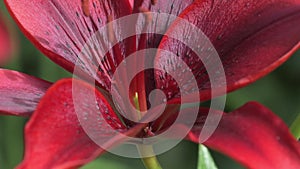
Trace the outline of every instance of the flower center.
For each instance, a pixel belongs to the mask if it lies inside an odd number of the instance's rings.
[[[139,110],[137,116],[136,115],[137,120],[141,120],[142,118],[145,114],[144,115],[142,111],[141,113],[140,102],[142,101],[140,101],[138,92],[135,92],[135,95],[133,99],[135,108],[138,110]],[[152,128],[148,126],[149,127],[145,127],[144,130],[145,137],[146,136],[152,136],[156,135],[152,132]]]

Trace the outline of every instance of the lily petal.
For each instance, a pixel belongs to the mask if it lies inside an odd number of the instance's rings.
[[[0,99],[0,114],[4,114],[22,116],[29,116],[35,109],[42,96],[45,94],[46,90],[50,87],[51,83],[31,76],[18,72],[4,69],[0,69],[0,94],[1,92]]]
[[[283,121],[268,109],[260,104],[255,102],[249,102],[240,108],[228,114],[224,114],[216,130],[210,138],[203,143],[210,148],[214,149],[225,154],[241,163],[248,168],[263,169],[267,168],[280,169],[284,168],[295,169],[300,168],[300,144],[291,134],[288,128]],[[188,139],[199,144],[199,138],[208,110],[202,109],[195,124],[187,138]]]
[[[12,44],[9,32],[5,22],[4,22],[2,17],[0,13],[0,64],[3,65],[5,63],[12,52]]]
[[[83,10],[82,0],[71,0],[61,1],[57,0],[51,1],[44,1],[40,0],[28,1],[6,0],[5,3],[13,17],[23,32],[37,48],[53,61],[71,72],[72,72],[75,65],[80,65],[82,70],[78,73],[82,76],[92,77],[95,78],[98,83],[108,89],[110,85],[109,74],[112,70],[106,65],[106,69],[98,70],[99,67],[98,62],[102,61],[99,65],[107,64],[114,67],[114,63],[119,61],[122,55],[118,54],[111,54],[104,59],[104,54],[100,57],[96,50],[86,55],[81,54],[85,44],[94,34],[98,30],[112,20],[130,14],[132,11],[128,0],[110,1],[101,1],[95,0],[85,1],[89,4],[85,4]],[[99,37],[95,43],[100,46],[105,47],[105,45],[109,44],[107,37]],[[93,77],[95,72],[98,73],[98,77]],[[122,51],[125,46],[119,48],[118,51]]]
[[[207,35],[219,54],[223,64],[227,81],[227,91],[229,92],[249,84],[269,73],[289,58],[300,46],[300,38],[299,34],[300,26],[300,0],[276,0],[272,1],[266,0],[237,0],[227,1],[197,0],[184,11],[180,16],[198,27]],[[201,95],[201,100],[210,100],[211,87],[206,70],[201,61],[197,60],[197,56],[179,41],[165,37],[160,45],[160,48],[170,51],[181,57],[189,66],[192,69],[199,86]],[[157,87],[165,90],[165,93],[172,92],[174,97],[178,97],[178,90],[169,76],[162,79],[159,77],[164,77],[162,72],[156,71],[156,77]],[[176,63],[168,58],[162,57],[158,53],[155,63],[156,67],[184,76],[180,67],[176,67]],[[182,37],[189,37],[189,32],[182,27],[177,26],[176,20],[166,34],[182,32]],[[215,89],[224,87],[220,81],[220,86],[213,87]],[[207,66],[213,66],[213,63]],[[220,95],[225,93],[219,93]]]
[[[26,126],[25,133],[25,156],[23,161],[18,167],[18,169],[24,169],[41,168],[45,169],[60,168],[71,168],[80,166],[92,160],[101,154],[105,152],[105,148],[109,148],[124,139],[124,135],[134,135],[140,130],[134,129],[128,130],[117,117],[113,110],[102,94],[88,84],[82,81],[74,79],[63,79],[54,84],[47,92],[42,99],[32,117]],[[93,130],[96,137],[105,138],[111,138],[106,144],[101,147],[94,143],[82,127],[84,122],[78,119],[82,114],[84,120]],[[122,132],[124,134],[116,133],[116,131]],[[78,114],[75,112],[82,112]]]
[[[152,0],[135,0],[134,3],[133,11],[134,13],[150,11],[156,13],[162,13],[169,14],[173,16],[177,16],[186,8],[196,0],[158,0],[155,2]],[[157,48],[163,36],[167,30],[169,26],[173,23],[173,19],[168,18],[170,19],[166,20],[165,18],[160,18],[158,17],[157,19],[152,21],[154,24],[147,25],[147,30],[155,30],[160,33],[158,34],[153,34],[141,35],[139,39],[140,43],[139,44],[139,50],[143,49],[152,48]],[[144,72],[146,77],[145,80],[147,95],[149,95],[149,92],[156,88],[155,85],[155,80],[153,76],[154,72],[153,70],[149,70]],[[140,42],[143,41],[144,39],[144,42]],[[134,90],[137,91],[137,89]]]

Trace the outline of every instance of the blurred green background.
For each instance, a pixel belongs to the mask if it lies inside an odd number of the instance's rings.
[[[231,111],[249,101],[256,100],[268,107],[278,115],[289,125],[291,124],[300,111],[300,70],[300,52],[298,52],[286,63],[268,76],[247,87],[232,93],[227,96],[226,111]],[[36,49],[32,45],[20,32],[9,16],[4,6],[3,1],[0,4],[1,13],[4,13],[9,20],[19,42],[18,46],[19,50],[15,53],[13,59],[4,67],[32,75],[54,82],[59,79],[66,77],[70,77],[71,75],[53,63]],[[27,119],[18,117],[0,116],[0,169],[12,169],[21,161],[23,154],[23,129]],[[196,169],[197,161],[198,145],[184,141],[177,146],[177,147],[166,153],[158,156],[162,166],[165,169]],[[82,168],[87,169],[102,168],[111,169],[143,169],[142,162],[138,159],[132,159],[116,156],[108,153],[100,157],[96,160]],[[212,151],[212,154],[219,169],[238,169],[242,167],[227,157]]]

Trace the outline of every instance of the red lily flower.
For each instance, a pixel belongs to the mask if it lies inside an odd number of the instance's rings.
[[[0,14],[0,65],[3,65],[8,59],[12,52],[12,47],[11,38],[7,27],[6,24],[3,19],[1,13]]]
[[[272,71],[290,57],[300,46],[299,26],[300,16],[300,0],[294,0],[243,0],[237,1],[189,0],[185,1],[175,0],[171,2],[161,1],[154,2],[150,1],[136,0],[132,7],[128,0],[110,1],[83,1],[90,3],[82,5],[80,1],[23,1],[5,0],[6,4],[15,20],[25,34],[42,52],[59,65],[72,72],[79,54],[84,44],[95,32],[109,21],[141,11],[145,13],[149,10],[155,12],[164,12],[180,16],[200,28],[208,37],[214,45],[221,57],[225,70],[227,82],[227,92],[232,91],[251,83]],[[80,86],[76,92],[77,97],[82,99],[77,106],[83,112],[87,112],[89,118],[97,119],[99,124],[104,124],[96,132],[102,137],[115,135],[109,132],[111,127],[129,136],[142,135],[145,124],[133,126],[127,121],[121,123],[109,98],[110,74],[108,70],[97,72],[96,82],[101,91],[80,80],[66,79],[57,82],[50,87],[50,83],[17,72],[6,70],[1,70],[1,77],[0,91],[5,94],[0,97],[6,102],[0,104],[0,110],[6,114],[27,115],[34,111],[25,129],[26,150],[24,159],[18,168],[71,168],[85,164],[104,152],[104,148],[99,148],[86,134],[76,116],[72,86]],[[226,154],[250,168],[300,168],[300,146],[289,132],[285,124],[268,109],[257,103],[252,102],[231,113],[223,115],[219,126],[212,136],[203,144]],[[136,37],[132,37],[119,43],[107,55],[108,61],[114,61],[118,64],[109,63],[113,72],[124,58],[137,50],[156,47],[176,53],[182,59],[191,58],[187,65],[192,68],[195,75],[204,65],[192,55],[186,56],[189,50],[179,42],[166,36],[164,37],[148,34],[139,36],[139,45],[136,49]],[[140,85],[134,85],[130,97],[135,91],[147,93],[152,88],[160,88],[167,94],[171,92],[168,103],[179,103],[177,87],[172,83],[172,79],[168,76],[161,78],[161,71],[146,73],[137,78]],[[199,110],[197,121],[187,137],[187,139],[198,143],[203,120],[207,115],[207,109],[203,108]],[[169,127],[177,113],[167,113],[153,123],[153,135],[157,134]],[[211,90],[209,80],[203,70],[203,76],[196,77],[202,101],[211,99]],[[153,64],[166,70],[174,70],[158,52]],[[168,34],[177,34],[176,29],[177,19],[172,23],[164,23]],[[124,135],[118,134],[107,143],[107,147],[113,146],[124,139]],[[91,100],[86,96],[95,93],[97,103],[96,107],[89,106]],[[84,67],[78,75],[85,78],[94,77]],[[144,77],[150,76],[155,82],[146,82],[152,85],[145,87]],[[187,124],[183,123],[177,126],[181,131]],[[182,35],[187,34],[188,30],[182,29]],[[97,118],[93,112],[102,112]]]

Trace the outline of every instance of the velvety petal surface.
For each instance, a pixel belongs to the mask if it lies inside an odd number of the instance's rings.
[[[156,13],[160,13],[169,14],[173,16],[179,16],[183,10],[187,8],[190,4],[191,4],[196,0],[158,0],[154,2],[153,0],[134,0],[134,5],[133,12],[137,13],[139,12],[143,13],[148,11]],[[158,47],[159,44],[161,40],[162,36],[167,30],[169,26],[174,22],[173,18],[169,17],[168,19],[159,17],[157,17],[156,20],[152,20],[153,24],[147,26],[148,31],[149,30],[153,29],[151,30],[157,29],[155,30],[161,34],[148,34],[147,36],[147,40],[145,44],[145,47],[151,48],[152,47]]]
[[[0,69],[0,114],[16,115],[21,116],[29,116],[35,109],[42,96],[45,94],[46,90],[50,87],[51,83],[19,72],[4,69]]]
[[[205,145],[213,149],[225,154],[241,163],[248,168],[263,169],[269,168],[278,169],[286,168],[293,169],[300,168],[300,144],[291,134],[288,128],[283,121],[268,109],[260,104],[255,102],[249,102],[240,108],[230,113],[224,113],[222,118],[217,128],[210,138],[204,142]],[[187,138],[188,139],[199,144],[199,137],[205,120],[207,116],[208,109],[202,109],[195,124]],[[214,112],[218,114],[223,112]]]
[[[183,10],[187,8],[190,4],[191,4],[196,0],[158,0],[155,2],[152,0],[134,0],[134,5],[133,12],[146,12],[148,11],[156,13],[160,13],[169,14],[175,16],[179,16]],[[161,34],[152,35],[148,34],[147,38],[147,42],[146,46],[151,47],[156,47],[158,46],[163,34],[165,33],[168,28],[173,22],[174,20],[170,18],[168,19],[158,17],[154,20],[151,22],[156,23],[149,26],[149,24],[147,28],[148,30],[153,29],[159,29],[156,31],[160,33]]]
[[[109,22],[117,18],[130,14],[132,10],[128,0],[108,1],[89,0],[91,1],[73,0],[60,1],[58,0],[44,1],[42,0],[28,1],[6,0],[5,2],[11,14],[27,37],[33,42],[36,47],[52,60],[63,67],[72,72],[75,64],[81,69],[77,73],[84,76],[90,76],[96,79],[96,81],[107,89],[110,87],[110,75],[116,66],[124,56],[126,52],[125,46],[121,43],[107,55],[97,53],[97,48],[107,48],[113,38],[113,34],[117,35],[121,32],[113,32],[112,28],[110,32],[103,32],[99,34],[95,40],[91,38],[98,30]],[[92,42],[91,45],[86,45],[86,41]],[[121,31],[128,31],[125,29],[115,29]],[[85,53],[80,53],[84,50],[84,46],[86,49]],[[114,53],[116,51],[119,53]]]
[[[204,32],[214,46],[219,55],[224,67],[227,81],[227,90],[231,91],[244,86],[254,81],[270,72],[280,65],[299,48],[300,34],[299,36],[300,24],[300,0],[234,0],[230,1],[222,0],[218,1],[208,0],[197,0],[179,15],[196,26]],[[200,89],[202,101],[210,99],[211,88],[206,69],[196,55],[182,43],[166,36],[160,44],[160,48],[170,51],[179,56],[182,60],[186,62],[190,69],[185,71],[192,71],[196,78]],[[200,58],[208,57],[207,53],[211,50],[191,36],[189,31],[176,20],[167,33],[169,35],[179,35],[183,37],[190,37],[190,42],[199,43]],[[155,67],[174,72],[180,78],[188,84],[188,80],[184,79],[185,74],[181,67],[176,61],[166,57],[162,57],[158,52],[155,63]],[[156,77],[157,87],[162,89],[167,93],[171,93],[173,98],[178,96],[178,89],[173,79],[162,72],[156,71]],[[220,81],[218,86],[214,86],[214,90],[226,86]],[[214,63],[207,62],[207,66],[213,67]],[[193,93],[193,89],[185,92]],[[221,70],[215,70],[216,75]],[[214,80],[218,83],[218,77]]]
[[[164,0],[166,1],[160,0],[135,0],[134,3],[134,11],[137,12],[138,12],[140,8],[144,8],[148,9],[152,12],[156,12],[167,13],[178,16],[183,10],[195,0]]]
[[[139,130],[134,128],[128,131],[118,118],[104,96],[87,83],[74,79],[65,79],[57,82],[50,88],[42,99],[30,120],[26,126],[25,133],[25,156],[23,162],[16,168],[21,169],[35,169],[72,168],[77,167],[88,162],[105,152],[105,148],[109,148],[124,139],[124,135],[135,135]],[[90,139],[110,139],[100,147]],[[85,131],[92,129],[94,137],[89,138]],[[83,129],[83,125],[88,125],[88,127]]]
[[[3,19],[0,12],[0,65],[3,65],[8,58],[12,52],[12,44],[9,32],[6,24],[3,20]]]

